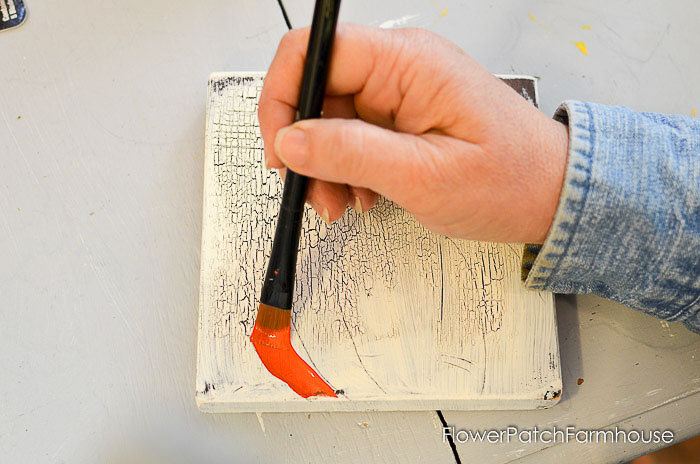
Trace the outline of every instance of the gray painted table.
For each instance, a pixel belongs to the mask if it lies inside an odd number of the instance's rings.
[[[28,19],[21,27],[0,33],[0,393],[0,462],[222,462],[281,461],[454,462],[453,451],[442,440],[442,424],[435,413],[382,413],[202,415],[194,404],[194,388],[202,185],[202,160],[206,77],[213,70],[265,70],[286,27],[275,0],[224,2],[95,2],[26,0]],[[494,72],[538,75],[543,110],[550,115],[561,100],[573,97],[661,112],[689,113],[700,106],[697,18],[700,10],[698,2],[561,2],[346,1],[340,19],[376,25],[426,27],[450,38]],[[444,412],[445,421],[459,429],[551,427],[673,429],[678,440],[700,433],[699,338],[677,324],[668,324],[596,297],[557,297],[564,390],[562,402],[550,410],[515,412]],[[461,462],[617,462],[647,452],[653,445],[511,444],[457,444]],[[294,27],[309,22],[312,1],[284,0]],[[575,43],[586,43],[586,56]]]

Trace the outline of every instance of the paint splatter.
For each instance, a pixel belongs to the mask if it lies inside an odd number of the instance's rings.
[[[584,42],[580,41],[579,42],[575,42],[574,44],[584,55],[588,55],[587,48]]]
[[[572,42],[579,50],[583,55],[588,55],[587,47],[583,41],[579,41],[577,42]],[[541,27],[548,33],[552,34],[552,31],[539,22],[532,14],[528,13],[528,16],[532,22]],[[590,25],[584,25],[581,29],[590,29]],[[554,33],[558,38],[562,38],[558,34]]]
[[[546,32],[551,34],[553,32],[548,28],[546,27],[537,20],[532,14],[528,14],[528,16],[532,22],[539,26],[540,27],[542,27]]]
[[[692,115],[690,116],[697,116],[697,113],[695,108],[693,108],[690,114]]]
[[[583,30],[591,30],[591,26],[589,25],[584,25],[580,28]]]
[[[446,6],[445,8],[441,9],[438,16],[433,22],[435,24],[437,24],[440,19],[445,17],[446,15],[447,17],[448,9]],[[436,8],[438,8],[437,5]]]
[[[256,412],[256,415],[260,426],[262,431],[265,435],[266,432],[266,429],[261,412]]]
[[[413,15],[405,15],[401,17],[393,19],[390,19],[381,23],[378,27],[386,29],[389,28],[393,28],[407,25],[410,22],[414,20],[420,16],[415,14]]]

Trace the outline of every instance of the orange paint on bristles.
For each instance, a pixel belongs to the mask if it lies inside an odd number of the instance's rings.
[[[291,343],[291,336],[290,325],[291,311],[277,308],[261,303],[250,340],[263,364],[271,374],[283,381],[293,390],[303,397],[320,396],[337,397],[333,390],[296,352]]]

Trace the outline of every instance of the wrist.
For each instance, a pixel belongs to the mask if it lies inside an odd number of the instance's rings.
[[[569,141],[568,127],[563,123],[547,118],[547,125],[540,133],[541,139],[539,161],[540,165],[538,170],[542,173],[541,178],[536,180],[540,186],[538,212],[533,228],[533,240],[529,243],[543,244],[550,230],[560,199],[566,171]]]

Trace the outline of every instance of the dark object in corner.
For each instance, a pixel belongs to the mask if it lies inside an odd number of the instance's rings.
[[[23,0],[0,0],[0,31],[1,31],[15,27],[21,24],[24,20],[26,16],[26,12]]]

